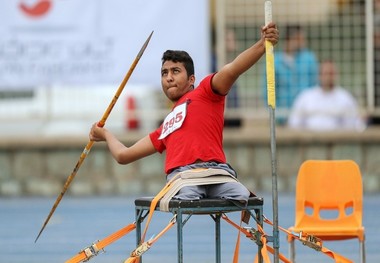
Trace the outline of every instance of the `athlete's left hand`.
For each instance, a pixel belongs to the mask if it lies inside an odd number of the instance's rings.
[[[276,45],[278,43],[279,37],[279,32],[274,22],[272,22],[267,25],[262,27],[261,32],[264,39],[269,41],[274,45]]]

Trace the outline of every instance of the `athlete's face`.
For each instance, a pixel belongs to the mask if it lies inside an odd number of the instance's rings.
[[[195,79],[194,75],[188,76],[186,70],[182,62],[165,61],[161,69],[161,83],[163,91],[168,98],[173,102],[177,101],[185,94],[190,91],[194,88],[194,83]]]

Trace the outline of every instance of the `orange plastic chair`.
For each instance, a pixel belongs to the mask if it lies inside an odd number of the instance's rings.
[[[316,236],[322,240],[337,241],[357,238],[359,242],[360,256],[361,263],[365,263],[365,230],[362,224],[362,212],[363,194],[362,179],[359,167],[353,160],[307,160],[301,166],[298,173],[296,185],[295,206],[295,224],[289,230],[297,233],[301,232]],[[288,235],[290,257],[291,261],[295,263],[295,251],[294,238]]]

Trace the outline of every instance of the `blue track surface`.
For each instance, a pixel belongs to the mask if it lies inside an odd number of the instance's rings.
[[[24,263],[63,262],[73,256],[80,250],[95,241],[103,238],[134,221],[134,198],[111,197],[73,198],[68,196],[63,198],[52,218],[37,243],[33,243],[56,198],[0,198],[0,263]],[[184,261],[202,263],[215,262],[214,255],[214,227],[212,219],[208,216],[194,216],[186,223],[184,231]],[[364,225],[366,229],[366,245],[367,263],[380,262],[380,195],[365,195],[364,204]],[[156,243],[144,256],[144,262],[163,262],[167,263],[176,262],[176,241],[175,228],[173,228]],[[93,258],[90,262],[123,262],[135,247],[135,231],[106,248],[106,253]],[[292,225],[294,220],[294,195],[279,193],[279,225],[286,228]],[[232,262],[232,258],[238,231],[225,222],[222,222],[222,262]],[[357,240],[336,242],[324,242],[325,246],[351,259],[355,262],[359,262],[359,248]],[[333,262],[333,260],[297,242],[297,262]],[[254,243],[242,236],[239,262],[252,262],[257,249]],[[148,237],[159,232],[169,222],[171,214],[156,212],[154,216],[148,232]],[[265,204],[264,213],[268,218],[272,218],[272,204],[270,192],[263,194]],[[280,252],[288,256],[288,246],[285,235],[280,231]],[[228,216],[238,222],[239,213],[232,213]],[[267,233],[271,234],[272,229],[266,224],[265,229]]]

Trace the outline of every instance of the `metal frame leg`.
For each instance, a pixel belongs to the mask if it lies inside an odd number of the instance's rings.
[[[182,233],[183,228],[182,213],[179,209],[179,211],[177,211],[177,249],[178,263],[183,263],[183,231]]]
[[[289,243],[289,258],[292,263],[296,262],[295,261],[295,243],[293,238]]]
[[[136,208],[135,211],[136,230],[136,247],[140,245],[141,237],[141,218],[143,211],[143,209],[139,210],[141,209]],[[140,263],[142,263],[142,256],[140,259]]]
[[[262,228],[263,226],[263,207],[256,209],[254,209],[256,216],[256,221]],[[258,262],[261,263],[263,262],[263,258],[261,252],[261,250],[263,246],[260,241],[260,243],[261,245],[258,244]]]
[[[365,247],[365,242],[364,240],[362,241],[359,240],[360,252],[360,262],[362,263],[366,263]]]
[[[214,206],[207,207],[206,205],[201,207],[196,207],[192,208],[186,207],[174,207],[169,211],[176,214],[177,232],[177,255],[178,263],[183,263],[184,261],[183,257],[184,253],[183,234],[183,230],[184,226],[191,216],[195,214],[209,214],[214,221],[215,225],[215,263],[222,263],[221,254],[221,223],[220,223],[222,216],[225,212],[215,211],[216,210]],[[142,205],[136,205],[135,209],[136,227],[136,245],[139,246],[141,242],[142,230],[143,221],[148,214],[150,206],[147,202]],[[258,206],[248,208],[249,211],[254,211],[255,215],[250,212],[251,217],[255,219],[257,223],[263,226],[263,209],[262,205],[256,205]],[[235,206],[234,209],[230,210],[230,205],[225,207],[220,207],[221,211],[234,212],[242,211],[241,210],[237,210]],[[263,259],[261,253],[262,244],[258,243],[259,263],[263,263]],[[184,214],[188,216],[184,220],[183,218]],[[142,256],[139,261],[142,263]]]
[[[215,241],[216,259],[216,263],[221,263],[221,229],[220,224],[221,214],[216,214],[215,217]]]

